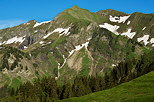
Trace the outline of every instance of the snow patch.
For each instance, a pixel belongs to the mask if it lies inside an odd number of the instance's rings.
[[[29,25],[31,23],[24,23],[25,25]]]
[[[75,51],[76,50],[73,50],[69,52],[69,56],[68,57],[72,55]]]
[[[24,49],[27,49],[29,47],[25,46],[24,45]]]
[[[77,51],[83,48],[83,46],[81,45],[77,45],[79,46],[75,46],[75,51]]]
[[[149,35],[144,35],[143,37],[137,38],[138,43],[139,42],[143,41],[146,46],[149,42],[148,39],[149,39]]]
[[[29,54],[30,58],[32,56],[30,52]]]
[[[60,63],[58,63],[58,77],[55,77],[58,79],[60,75],[60,71],[59,73],[60,67]]]
[[[75,51],[77,51],[83,48],[84,47],[87,49],[89,42],[87,42],[81,45],[75,46]]]
[[[69,29],[72,27],[69,27],[65,29],[63,28],[58,28],[53,31],[54,32],[49,33],[43,37],[45,39],[51,35],[52,34],[56,32],[60,33],[60,36],[64,35],[68,36],[70,34]]]
[[[135,32],[130,32],[132,31],[130,27],[127,31],[128,32],[121,33],[121,34],[116,31],[120,28],[120,27],[116,25],[112,25],[107,23],[102,24],[104,25],[100,25],[99,24],[100,28],[104,28],[112,32],[117,35],[122,35],[127,36],[127,37],[132,39],[135,35],[137,33]]]
[[[33,32],[35,33],[39,31],[37,31],[37,30]]]
[[[45,39],[51,35],[52,33],[53,32],[49,33],[43,37]]]
[[[10,44],[20,42],[21,43],[26,39],[23,37],[19,37],[19,39],[16,35],[16,37],[14,37],[8,40],[3,42],[2,44]]]
[[[145,27],[141,30],[145,30],[147,28]]]
[[[132,22],[130,21],[128,21],[127,24],[128,25]]]
[[[38,42],[41,44],[42,44],[45,42],[43,41]]]
[[[154,43],[154,38],[151,38],[150,43]]]
[[[87,40],[89,41],[93,38],[89,38]]]
[[[131,16],[122,16],[118,17],[116,16],[112,16],[110,15],[109,19],[111,22],[124,23],[125,23],[125,21]]]
[[[112,64],[113,68],[114,67],[118,65]]]
[[[133,30],[129,29],[128,30],[128,31],[121,34],[122,35],[126,36],[131,39],[135,36],[136,32],[130,32]]]
[[[116,35],[120,35],[119,34],[117,31],[118,28],[119,30],[119,26],[115,25],[107,24],[109,23],[105,23],[102,25],[98,25],[101,27],[99,28],[104,28],[116,34]]]
[[[61,67],[60,65],[60,69],[64,66],[67,60],[67,58],[65,58],[64,54],[63,57],[64,61],[62,65]]]
[[[34,28],[43,24],[51,22],[52,21],[46,21],[44,22],[39,23],[37,21],[36,24],[35,23]]]
[[[51,42],[46,43],[49,44],[51,44]]]
[[[69,27],[65,29],[61,28],[59,28],[55,29],[52,33],[58,32],[59,34],[60,32],[60,36],[65,35],[67,36],[71,33],[69,31],[70,27]]]
[[[80,45],[75,46],[75,49],[69,52],[69,56],[71,56],[75,51],[79,51],[80,50],[84,47],[87,49],[89,42],[85,42],[87,43],[84,43]]]

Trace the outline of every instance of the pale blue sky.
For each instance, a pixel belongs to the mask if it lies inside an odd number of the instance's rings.
[[[22,23],[26,22],[30,20],[35,20],[39,22],[45,21],[53,19],[56,15],[66,9],[71,7],[75,5],[79,6],[79,7],[87,9],[93,12],[95,12],[101,10],[109,9],[113,9],[124,12],[129,13],[137,12],[150,13],[154,13],[154,0],[0,0],[0,29],[5,28],[10,26],[14,26],[19,24]]]

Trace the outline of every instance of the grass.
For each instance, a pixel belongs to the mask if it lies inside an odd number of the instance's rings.
[[[154,102],[154,71],[147,74],[133,80],[129,82],[125,83],[122,84],[118,86],[111,89],[106,90],[94,93],[84,96],[80,97],[76,97],[59,101],[57,102]]]
[[[12,82],[10,86],[13,88],[17,89],[22,83],[19,79],[15,78],[14,79],[13,77]]]
[[[104,18],[104,17],[99,15],[95,13],[93,13],[88,10],[80,8],[80,7],[75,6],[73,7],[63,11],[61,14],[61,16],[62,14],[64,18],[64,14],[66,16],[67,15],[68,17],[68,14],[71,18],[72,19],[74,20],[75,18],[78,19],[86,20],[92,22],[98,22],[96,23],[101,22],[102,22],[108,18]]]
[[[88,75],[90,71],[90,60],[88,56],[89,55],[85,55],[83,58],[82,63],[82,69],[79,73],[79,76],[88,76]]]
[[[61,44],[67,43],[66,42],[66,37],[63,36],[63,37],[58,38],[57,40],[52,43],[52,48],[54,48],[60,45]]]
[[[52,65],[53,65],[54,73],[57,77],[58,74],[58,64],[52,57],[50,53],[48,53],[48,57]]]
[[[82,62],[82,68],[79,73],[79,76],[88,76],[90,71],[91,60],[87,54],[86,50],[84,49],[82,49],[81,52],[81,57],[83,57]]]
[[[105,9],[107,10],[103,10],[96,12],[99,14],[101,14],[105,13],[109,15],[118,16],[123,16],[128,15],[126,13],[118,11],[111,9]]]

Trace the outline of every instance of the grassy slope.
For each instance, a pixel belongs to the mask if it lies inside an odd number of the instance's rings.
[[[77,98],[73,98],[62,100],[60,101],[65,102],[123,102],[121,101],[126,102],[154,102],[154,71],[131,81],[120,85],[114,88],[103,91],[98,92],[94,93],[84,96]]]
[[[123,12],[118,11],[111,9],[107,9],[105,10],[101,10],[97,12],[96,13],[100,15],[105,14],[103,16],[105,15],[110,16],[108,15],[117,16],[124,16],[129,15]]]

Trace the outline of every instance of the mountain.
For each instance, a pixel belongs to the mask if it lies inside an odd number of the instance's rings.
[[[130,80],[153,70],[151,67],[154,63],[153,60],[153,56],[149,57],[150,59],[147,58],[149,62],[143,61],[143,56],[152,54],[154,54],[150,52],[153,51],[154,43],[154,14],[145,14],[136,12],[132,14],[128,14],[110,9],[104,10],[99,11],[95,13],[77,6],[73,6],[73,7],[63,11],[55,17],[52,21],[48,21],[39,23],[36,21],[32,20],[26,23],[13,27],[0,30],[0,71],[0,87],[7,85],[10,87],[17,89],[18,87],[26,82],[31,82],[32,84],[35,80],[50,76],[57,80],[58,84],[63,85],[67,81],[72,83],[76,77],[99,76],[104,76],[108,75],[111,76],[112,70],[116,72],[118,76],[118,83],[121,83],[123,78],[126,80]],[[128,73],[128,76],[123,74]],[[121,70],[119,75],[119,69]],[[148,69],[149,67],[152,69]],[[145,65],[143,64],[148,63]],[[130,66],[126,65],[129,64]]]

